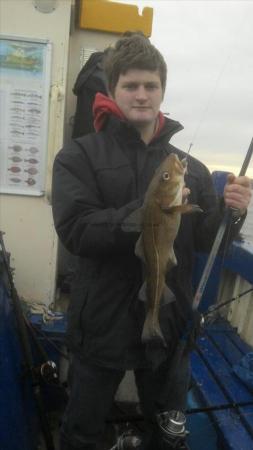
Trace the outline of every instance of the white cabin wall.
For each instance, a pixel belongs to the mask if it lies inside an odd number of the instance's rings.
[[[54,229],[51,208],[51,190],[52,168],[54,157],[65,142],[71,138],[72,130],[72,122],[76,106],[76,98],[72,91],[77,76],[83,64],[81,57],[83,49],[94,50],[102,50],[115,42],[119,35],[111,33],[79,29],[75,24],[76,0],[55,0],[55,10],[49,13],[41,13],[34,7],[34,0],[0,0],[0,33],[6,35],[38,39],[48,39],[52,44],[51,88],[49,106],[49,120],[46,181],[45,186],[45,196],[39,197],[0,194],[0,229],[5,232],[5,244],[7,249],[11,254],[11,264],[15,269],[15,283],[20,296],[28,300],[49,304],[54,301],[56,278],[58,270],[63,271],[69,263],[70,255],[59,243]]]
[[[238,333],[245,342],[253,346],[253,292],[250,293],[231,303],[226,307],[222,309],[222,315],[230,322],[232,326],[236,328]],[[236,275],[229,271],[224,271],[221,282],[221,287],[218,301],[222,302],[233,298],[252,287],[252,285],[238,275]]]
[[[26,299],[49,304],[54,300],[57,251],[57,240],[53,225],[50,201],[52,163],[54,156],[62,145],[63,139],[64,115],[68,54],[70,20],[71,16],[71,0],[57,1],[55,10],[50,13],[41,13],[35,8],[32,0],[0,0],[0,28],[1,34],[38,39],[48,39],[52,44],[51,92],[49,104],[49,121],[47,161],[46,194],[42,197],[34,197],[15,195],[0,195],[0,229],[5,232],[5,244],[7,249],[11,254],[11,264],[15,269],[15,283],[20,296]]]
[[[114,44],[114,42],[118,39],[119,35],[118,34],[95,31],[84,30],[74,26],[72,22],[72,24],[69,45],[69,58],[67,78],[66,103],[65,113],[64,138],[65,143],[71,139],[73,128],[73,123],[76,107],[77,98],[73,93],[73,88],[77,77],[83,65],[83,60],[82,58],[83,50],[87,50],[88,52],[95,51],[102,51],[107,47]],[[75,258],[71,256],[69,252],[59,243],[58,264],[58,272],[62,275],[66,275],[69,271],[74,263]]]

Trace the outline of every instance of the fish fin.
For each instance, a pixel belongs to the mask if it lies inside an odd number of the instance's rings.
[[[181,214],[199,212],[203,212],[203,210],[197,205],[185,203],[183,204],[177,205],[169,207],[163,206],[165,207],[161,207],[162,211],[167,214],[179,213]]]
[[[144,252],[142,236],[141,234],[140,236],[136,243],[135,248],[135,255],[141,259],[145,264],[146,262],[146,260]]]
[[[177,260],[173,247],[172,247],[169,252],[168,256],[167,271],[169,271],[172,267],[177,265]]]
[[[184,213],[195,213],[195,212],[199,213],[203,213],[203,211],[201,207],[199,205],[195,204],[183,204],[185,205],[182,205],[186,207]]]
[[[146,285],[147,286],[146,282],[144,282],[141,287],[138,294],[138,299],[144,302],[147,302]]]
[[[156,371],[159,367],[168,357],[168,352],[167,348],[157,341],[153,341],[146,344],[146,349],[145,351],[147,359],[151,364],[152,371]]]
[[[142,342],[144,343],[148,343],[152,341],[159,341],[160,344],[161,342],[165,348],[167,345],[166,343],[159,324],[158,319],[154,321],[152,311],[148,311],[144,324],[142,334]]]
[[[171,290],[167,285],[165,285],[161,299],[161,304],[165,305],[173,302],[174,300],[175,302],[175,296]],[[146,286],[147,286],[146,282],[144,282],[141,287],[138,294],[138,299],[146,303],[147,301]]]
[[[175,296],[171,290],[166,284],[164,287],[164,288],[161,300],[161,304],[165,305],[174,302],[176,300]]]
[[[142,214],[143,209],[141,208],[139,208],[128,215],[123,221],[121,225],[122,230],[125,232],[141,232],[142,219],[143,213]]]

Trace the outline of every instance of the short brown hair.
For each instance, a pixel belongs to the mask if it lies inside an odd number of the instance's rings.
[[[144,36],[141,32],[126,32],[115,44],[115,46],[108,49],[104,63],[104,69],[107,77],[108,89],[113,95],[120,75],[125,73],[131,69],[136,69],[154,71],[158,71],[159,73],[163,92],[165,91],[167,74],[167,67],[164,58],[154,45],[152,45],[148,38]]]

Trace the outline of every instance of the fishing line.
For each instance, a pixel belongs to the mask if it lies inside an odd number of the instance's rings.
[[[208,309],[203,315],[205,317],[211,316],[212,314],[216,312],[220,309],[237,300],[244,296],[253,291],[253,287],[252,287],[230,299],[221,303],[217,305],[210,306]]]
[[[194,132],[189,146],[188,153],[189,155],[192,146],[193,146],[200,129],[203,124],[205,120],[214,96],[218,87],[218,85],[222,77],[229,60],[231,59],[231,55],[229,55],[226,60],[216,80],[213,88],[211,91],[207,100],[206,106],[204,108],[201,116],[199,122],[196,127],[195,132]]]
[[[231,44],[231,48],[225,60],[217,77],[213,87],[207,99],[207,101],[204,107],[201,115],[191,139],[188,149],[187,154],[189,155],[192,147],[195,143],[196,139],[203,124],[206,119],[209,109],[223,75],[228,64],[233,58],[233,53],[235,49],[235,43],[239,43],[234,38]],[[246,13],[242,19],[240,23],[233,34],[234,37],[240,35],[241,35],[241,31],[246,20]]]

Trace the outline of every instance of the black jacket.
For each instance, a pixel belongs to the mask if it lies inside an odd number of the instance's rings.
[[[142,269],[140,260],[134,255],[134,247],[138,237],[137,233],[126,233],[121,229],[122,220],[142,204],[143,198],[155,170],[168,153],[175,152],[182,158],[185,154],[168,143],[173,134],[182,129],[180,123],[167,119],[161,134],[147,146],[140,138],[138,133],[128,124],[111,117],[103,131],[85,136],[75,140],[61,150],[55,159],[53,177],[53,214],[57,233],[64,246],[72,253],[79,256],[78,268],[73,281],[68,320],[68,339],[71,350],[93,363],[110,367],[121,368],[142,367],[147,365],[144,346],[141,342],[141,334],[145,313],[143,304],[138,299],[138,292],[142,283]],[[203,214],[183,215],[174,247],[178,262],[177,266],[169,272],[167,282],[177,298],[176,302],[161,307],[160,316],[161,327],[168,344],[168,355],[172,354],[179,336],[183,333],[186,322],[191,313],[192,291],[191,281],[195,250],[208,250],[216,233],[221,217],[222,208],[216,197],[210,175],[206,167],[194,158],[189,157],[186,185],[192,190],[188,201],[199,205],[203,210]]]
[[[103,62],[104,52],[93,52],[79,73],[72,92],[77,96],[77,101],[74,122],[72,137],[76,138],[95,131],[93,123],[93,119],[92,108],[95,96],[99,92],[105,94],[107,94],[105,74],[103,68]]]

